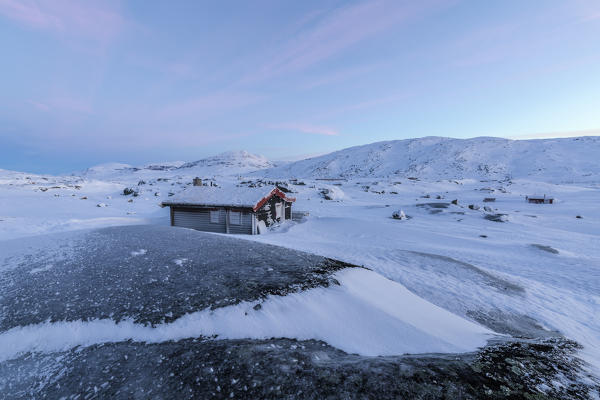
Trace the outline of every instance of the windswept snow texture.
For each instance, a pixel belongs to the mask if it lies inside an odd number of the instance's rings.
[[[152,326],[138,324],[129,319],[117,323],[110,319],[63,322],[49,322],[13,328],[0,333],[0,362],[31,352],[52,352],[63,351],[80,346],[128,341],[155,343],[191,338],[212,337],[219,339],[247,339],[291,338],[303,340],[318,339],[349,353],[369,356],[426,353],[468,352],[483,346],[494,335],[492,331],[465,320],[419,298],[400,285],[370,271],[359,268],[351,268],[332,275],[340,284],[330,288],[317,288],[281,296],[269,296],[260,302],[243,302],[237,305],[199,311],[184,315],[169,323],[156,324]]]
[[[0,330],[4,331],[16,327],[50,322],[101,319],[123,320],[128,319],[141,324],[155,324],[172,321],[186,314],[209,308],[222,307],[245,301],[258,300],[269,294],[284,294],[291,291],[329,285],[331,273],[344,266],[324,258],[293,250],[179,228],[156,226],[126,226],[65,233],[52,236],[0,242],[0,321]],[[66,249],[61,257],[55,257],[57,249]],[[51,261],[53,268],[46,268]]]
[[[33,259],[16,267],[10,267],[11,259],[2,261],[4,270],[0,284],[0,362],[30,351],[60,351],[79,346],[123,341],[158,342],[198,337],[215,337],[231,339],[279,337],[322,340],[347,352],[373,356],[412,353],[471,351],[484,345],[494,332],[452,314],[418,297],[398,284],[370,271],[308,254],[279,247],[188,230],[153,226],[131,226],[85,232],[70,258],[49,268],[39,266],[43,259]],[[135,250],[145,243],[145,251]],[[10,248],[10,241],[0,244]]]
[[[562,139],[514,140],[486,137],[481,137],[470,139],[455,139],[439,137],[427,137],[425,138],[381,142],[345,149],[321,156],[291,163],[275,168],[260,172],[261,175],[277,178],[348,178],[371,177],[415,177],[428,180],[473,178],[478,179],[528,179],[563,183],[597,181],[600,174],[600,165],[597,158],[600,153],[600,137],[585,137]]]
[[[2,254],[10,254],[1,260],[0,397],[10,399],[51,398],[258,398],[307,398],[373,396],[380,398],[478,398],[483,389],[493,397],[553,396],[557,398],[585,398],[598,384],[585,374],[574,354],[575,344],[561,338],[540,341],[514,342],[424,300],[397,283],[367,269],[284,248],[183,229],[154,226],[133,226],[74,232],[0,242]],[[504,286],[503,280],[475,271],[494,285]],[[430,352],[461,352],[475,350],[475,353],[444,355]],[[409,357],[403,353],[425,353]],[[43,264],[52,259],[52,267]]]
[[[305,180],[294,186],[295,209],[311,211],[303,223],[289,223],[285,229],[249,238],[262,242],[282,245],[364,266],[403,285],[419,296],[454,313],[478,322],[497,332],[524,337],[546,337],[559,333],[582,344],[581,356],[600,374],[600,244],[600,187],[596,184],[560,185],[531,181],[515,181],[471,180],[431,182],[402,179],[370,178],[338,181],[346,197],[340,202],[322,200],[319,190],[323,181]],[[524,196],[535,192],[553,194],[558,200],[552,205],[528,204]],[[507,214],[508,222],[500,223],[487,220],[486,215]],[[392,218],[393,211],[402,208],[411,219],[402,221]],[[497,198],[494,203],[484,203],[486,197]],[[487,204],[490,211],[482,209]]]

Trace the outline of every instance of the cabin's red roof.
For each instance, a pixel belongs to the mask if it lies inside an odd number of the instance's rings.
[[[292,197],[288,197],[285,193],[276,187],[264,197],[253,207],[253,211],[257,211],[259,209],[274,196],[280,197],[281,198],[285,201],[290,202],[295,202],[296,199]]]

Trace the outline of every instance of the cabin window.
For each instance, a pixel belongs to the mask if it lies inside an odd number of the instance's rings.
[[[230,211],[229,216],[229,221],[231,225],[241,225],[241,212],[237,211]]]
[[[211,210],[210,213],[210,223],[219,223],[219,214],[220,214],[219,210]]]

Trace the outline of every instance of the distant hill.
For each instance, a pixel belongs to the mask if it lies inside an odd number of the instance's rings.
[[[201,171],[205,173],[211,172],[215,174],[234,175],[273,167],[276,166],[263,156],[252,154],[246,151],[230,151],[196,161],[183,164],[176,169],[181,170],[188,170],[192,169]]]
[[[600,183],[600,136],[555,139],[513,140],[490,137],[480,137],[469,139],[458,139],[439,137],[430,137],[380,142],[348,148],[320,156],[293,162],[273,162],[262,156],[243,151],[227,152],[190,162],[179,161],[152,163],[140,166],[118,163],[107,163],[91,167],[72,176],[102,180],[145,179],[164,174],[201,177],[246,175],[251,174],[272,178],[405,178],[412,177],[428,180],[455,179],[527,179],[556,183],[589,182]],[[12,171],[0,170],[0,178],[11,180],[20,175],[33,177],[38,175]]]
[[[379,142],[345,149],[321,156],[294,162],[258,172],[268,177],[321,178],[394,177],[414,177],[428,180],[473,178],[478,179],[507,179],[515,178],[539,180],[551,182],[600,182],[600,137],[584,137],[557,139],[515,140],[487,137],[480,137],[469,139],[456,139],[440,137],[426,137],[424,138]]]
[[[113,179],[133,174],[138,175],[147,175],[162,171],[180,173],[186,175],[211,176],[214,175],[234,175],[243,174],[263,169],[275,167],[276,166],[264,157],[259,155],[252,154],[246,151],[232,151],[191,162],[185,162],[181,161],[152,163],[143,166],[137,167],[128,164],[116,163],[107,163],[91,167],[85,170],[82,175],[89,178],[102,179],[108,178]]]

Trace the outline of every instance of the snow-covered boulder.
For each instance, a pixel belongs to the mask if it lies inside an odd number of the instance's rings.
[[[325,200],[329,200],[340,201],[344,199],[345,195],[343,191],[339,187],[333,186],[328,186],[330,187],[321,188],[319,193]]]
[[[400,220],[404,220],[408,219],[403,210],[397,210],[392,213],[392,218]]]

